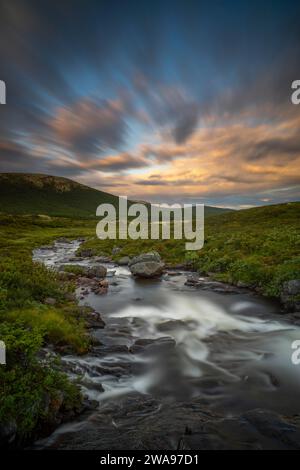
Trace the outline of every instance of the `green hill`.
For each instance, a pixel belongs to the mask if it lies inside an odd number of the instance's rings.
[[[108,193],[94,189],[65,178],[40,174],[0,173],[0,212],[12,214],[41,214],[51,216],[59,216],[79,218],[86,218],[95,217],[96,209],[99,204],[104,203],[110,203],[118,207],[118,197]],[[206,206],[205,211],[205,215],[215,215],[229,210]]]
[[[38,174],[1,173],[0,176],[0,211],[12,214],[43,214],[51,216],[82,217],[90,217],[95,216],[96,208],[100,203],[111,203],[115,205],[118,201],[117,197],[105,192],[99,191],[65,178]]]

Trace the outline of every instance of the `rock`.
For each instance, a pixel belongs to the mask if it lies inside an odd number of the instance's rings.
[[[149,253],[145,253],[135,257],[130,261],[129,266],[131,273],[135,276],[145,278],[152,278],[157,277],[161,275],[163,271],[164,265],[161,261],[160,255],[154,251]]]
[[[81,383],[85,388],[90,390],[94,390],[98,392],[103,393],[104,391],[104,389],[101,383],[100,383],[86,379],[85,379],[81,381]]]
[[[96,285],[97,281],[88,277],[84,276],[81,276],[77,278],[78,285],[81,286],[91,286]]]
[[[284,282],[282,289],[282,291],[280,297],[282,303],[284,307],[284,310],[288,312],[293,312],[299,310],[300,310],[300,280],[295,279],[297,280],[292,280]]]
[[[87,316],[86,323],[87,328],[89,329],[93,328],[94,329],[102,329],[105,327],[105,323],[102,318],[99,312],[92,312]]]
[[[87,276],[90,277],[104,278],[105,277],[107,273],[107,269],[105,266],[101,265],[94,265],[96,266],[89,267],[87,270]]]
[[[109,284],[107,280],[106,279],[99,282],[99,284],[100,286],[104,288],[108,288]]]
[[[120,266],[125,266],[129,264],[130,262],[130,257],[126,256],[125,256],[121,258],[117,261],[117,264]]]
[[[267,410],[258,409],[254,409],[243,414],[242,417],[258,430],[260,434],[267,437],[267,438],[275,440],[289,446],[294,449],[300,449],[300,429],[294,425],[289,423],[282,419],[282,417],[274,412]]]
[[[142,352],[149,348],[156,348],[163,349],[164,351],[174,347],[176,344],[175,340],[173,338],[166,336],[167,337],[163,337],[156,339],[150,339],[144,338],[136,340],[133,345],[129,348],[129,352],[133,354]]]
[[[44,300],[44,304],[51,305],[55,305],[56,303],[56,299],[54,298],[49,297]]]
[[[80,249],[79,255],[80,257],[84,257],[84,258],[88,257],[92,257],[94,254],[93,250],[91,249],[82,249],[81,251]]]
[[[117,254],[121,251],[121,248],[116,246],[114,248],[113,246],[112,253],[113,256]]]
[[[99,289],[95,291],[95,294],[100,295],[108,294],[107,293],[108,289],[106,288],[100,287]]]
[[[160,331],[164,332],[168,332],[171,330],[177,330],[182,329],[180,330],[185,330],[189,329],[188,324],[187,326],[186,322],[179,320],[168,320],[166,321],[161,323],[157,325],[157,329]]]
[[[0,428],[0,448],[12,443],[15,440],[17,432],[17,426],[16,421],[12,420],[6,423],[1,423]]]
[[[135,276],[145,278],[151,278],[158,277],[162,274],[163,268],[164,267],[163,263],[151,262],[143,262],[141,263],[137,263],[130,267],[131,273]]]
[[[132,258],[129,263],[129,267],[135,264],[142,262],[155,262],[159,263],[161,262],[161,258],[159,254],[158,253],[153,251],[153,252],[144,253],[139,255]]]
[[[101,263],[110,263],[112,261],[111,257],[105,256],[97,256],[96,258],[95,256],[95,261]]]
[[[187,276],[187,281],[186,279],[185,285],[192,286],[194,286],[198,284],[199,282],[199,275],[196,273],[192,273]]]

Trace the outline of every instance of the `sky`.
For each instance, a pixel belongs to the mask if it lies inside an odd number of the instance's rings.
[[[101,1],[0,0],[0,79],[6,82],[7,104],[0,106],[0,172],[31,172],[63,176],[107,192],[153,202],[170,203],[202,203],[224,207],[240,208],[300,200],[300,107],[291,103],[291,83],[300,77],[300,1],[201,0]]]

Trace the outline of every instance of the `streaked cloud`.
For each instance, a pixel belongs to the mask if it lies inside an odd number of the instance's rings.
[[[152,1],[150,7],[142,2],[129,1],[119,2],[74,2],[71,9],[66,2],[17,0],[0,2],[0,34],[1,78],[7,84],[7,105],[0,107],[0,171],[41,172],[66,176],[96,187],[119,194],[156,201],[204,201],[211,204],[245,207],[251,205],[299,199],[300,149],[300,110],[290,102],[290,85],[299,72],[300,38],[298,21],[300,6],[291,1],[279,2],[214,2]]]

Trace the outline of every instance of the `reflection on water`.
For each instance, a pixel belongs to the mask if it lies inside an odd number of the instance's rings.
[[[185,286],[186,272],[173,276],[164,276],[163,280],[138,281],[133,279],[127,269],[107,264],[109,271],[115,271],[107,295],[101,296],[90,293],[80,303],[89,305],[101,313],[107,327],[94,333],[103,345],[96,348],[94,352],[84,357],[66,356],[63,360],[69,365],[70,375],[82,374],[82,387],[90,397],[99,401],[102,414],[108,402],[113,402],[134,392],[153,397],[164,406],[170,403],[190,400],[196,397],[201,398],[207,409],[224,411],[230,415],[258,407],[271,409],[286,413],[298,413],[298,398],[300,390],[300,374],[296,366],[291,363],[291,342],[300,338],[299,328],[284,321],[284,317],[278,315],[279,309],[277,305],[250,294],[224,294],[206,290],[198,290]],[[57,244],[55,250],[37,250],[33,258],[55,267],[65,262],[69,264],[80,242]],[[86,259],[75,263],[86,265],[95,261]]]

